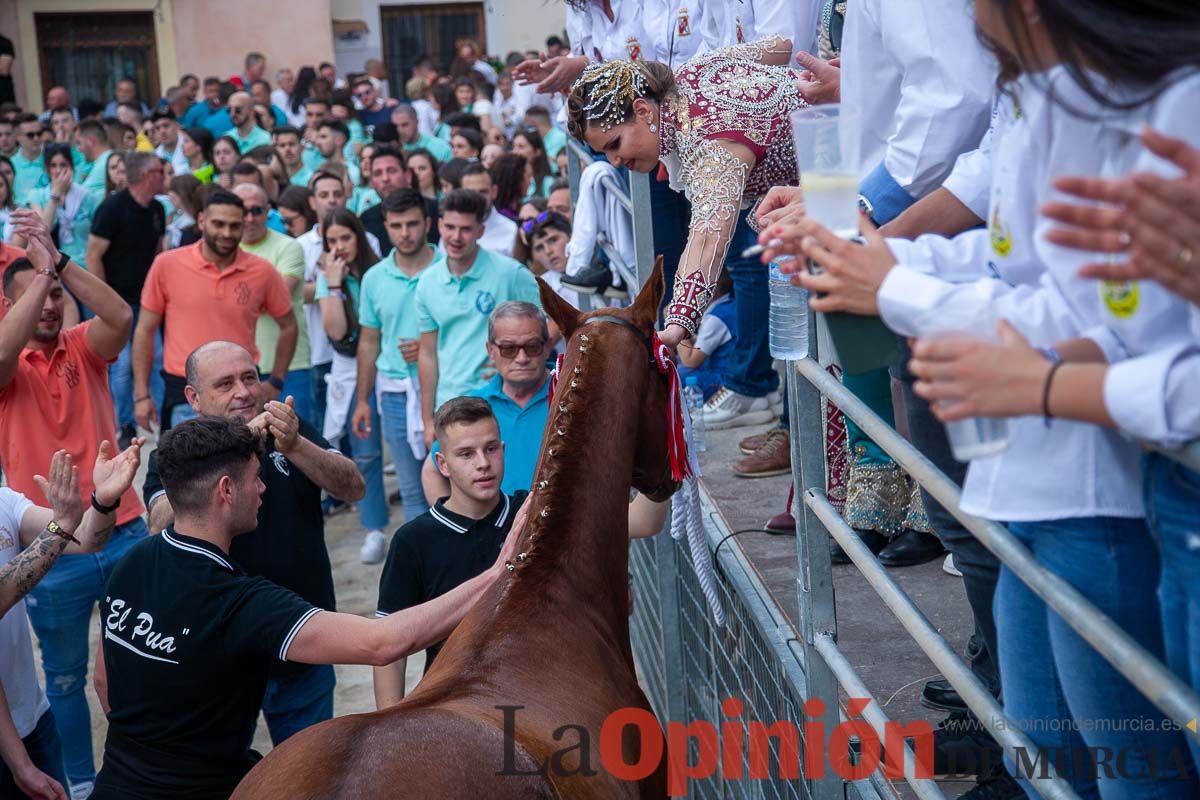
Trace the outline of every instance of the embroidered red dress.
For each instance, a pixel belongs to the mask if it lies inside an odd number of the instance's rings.
[[[667,170],[673,190],[683,191],[693,206],[687,244],[679,263],[672,300],[664,321],[681,325],[695,336],[703,311],[709,303],[740,212],[762,198],[772,186],[799,184],[789,120],[790,112],[807,105],[795,87],[798,74],[785,66],[791,52],[788,41],[776,38],[714,50],[688,61],[675,75],[676,89],[661,105],[660,158]],[[745,147],[731,150],[729,144]]]

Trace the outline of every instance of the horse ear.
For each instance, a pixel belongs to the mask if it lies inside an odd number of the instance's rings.
[[[538,285],[542,307],[548,317],[554,321],[565,339],[571,336],[579,321],[580,311],[563,299],[544,281],[540,277],[536,278]]]
[[[636,321],[640,326],[651,329],[655,328],[659,313],[659,309],[665,290],[663,270],[663,259],[661,255],[656,258],[654,269],[636,298],[631,308]]]

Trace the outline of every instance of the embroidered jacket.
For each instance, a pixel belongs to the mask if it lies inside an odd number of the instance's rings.
[[[757,42],[718,49],[692,59],[676,73],[676,92],[664,99],[661,110],[660,157],[670,177],[672,189],[682,190],[693,206],[688,241],[679,264],[672,300],[667,309],[666,322],[679,324],[695,336],[702,315],[710,300],[741,210],[762,198],[773,185],[797,185],[798,178],[789,119],[790,112],[806,105],[794,85],[799,75],[784,66],[790,56],[790,44],[784,39],[773,37]],[[754,161],[750,164],[722,142],[741,145],[752,154]]]

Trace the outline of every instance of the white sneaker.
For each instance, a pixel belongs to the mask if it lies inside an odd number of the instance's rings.
[[[90,781],[86,781],[71,785],[70,792],[70,796],[71,800],[86,800],[92,793],[94,789],[94,782]]]
[[[953,554],[947,554],[947,555],[943,562],[942,569],[946,574],[961,578],[963,574],[957,568],[954,563],[954,559]]]
[[[705,404],[703,411],[704,426],[706,430],[717,430],[761,424],[772,421],[776,416],[769,406],[768,397],[752,398],[739,394],[721,385]]]
[[[396,473],[396,469],[394,463],[389,462],[384,465],[383,470],[383,474],[389,476],[394,476]]]
[[[375,529],[366,532],[365,538],[360,550],[360,559],[363,564],[376,564],[383,561],[386,553],[387,539],[382,530]]]

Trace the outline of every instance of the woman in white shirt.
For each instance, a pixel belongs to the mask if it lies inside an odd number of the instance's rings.
[[[1086,258],[1045,240],[1048,221],[1038,218],[1037,209],[1052,196],[1051,180],[1065,174],[1123,174],[1135,167],[1142,150],[1136,135],[1145,123],[1195,137],[1200,80],[1187,66],[1200,62],[1195,33],[1200,14],[1190,3],[1170,2],[1133,11],[1095,0],[1035,0],[1032,12],[1001,0],[978,0],[975,5],[977,29],[1001,59],[1004,88],[993,130],[991,199],[987,230],[969,232],[950,240],[926,236],[909,243],[869,236],[866,248],[843,242],[809,220],[764,233],[764,242],[776,236],[821,264],[825,273],[798,278],[810,291],[826,295],[813,300],[814,309],[879,313],[894,331],[911,336],[958,330],[991,336],[999,318],[1008,319],[1033,344],[1066,361],[1111,359],[1128,347],[1156,349],[1187,330],[1187,307],[1146,285],[1133,294],[1114,289],[1098,304],[1096,285],[1076,274]],[[1120,435],[1083,423],[1022,417],[1009,420],[1009,449],[993,457],[972,461],[964,486],[963,509],[1005,523],[1043,565],[1075,587],[1154,655],[1163,656],[1162,631],[1145,620],[1158,618],[1158,552],[1144,520],[1137,447]],[[1049,756],[1066,753],[1067,776],[1081,797],[1195,797],[1198,790],[1191,780],[1177,780],[1165,763],[1185,745],[1160,712],[1007,569],[1003,567],[995,603],[1005,710]],[[1118,775],[1088,766],[1087,748],[1107,748],[1132,758]],[[1118,723],[1133,718],[1155,720],[1156,728],[1132,731]]]
[[[1174,180],[1151,172],[1118,179],[1064,178],[1056,187],[1108,206],[1051,203],[1043,210],[1049,217],[1070,226],[1047,234],[1058,244],[1090,253],[1124,253],[1085,267],[1081,275],[1106,279],[1105,291],[1096,293],[1106,312],[1117,318],[1139,316],[1142,289],[1154,280],[1179,294],[1178,305],[1190,304],[1190,329],[1181,329],[1179,317],[1142,311],[1143,324],[1159,329],[1163,345],[1116,360],[1052,364],[1017,332],[1005,325],[999,345],[965,340],[921,340],[915,349],[913,366],[924,379],[916,390],[936,404],[938,415],[947,421],[977,416],[1051,415],[1116,428],[1132,436],[1164,446],[1177,446],[1200,438],[1200,271],[1192,262],[1200,244],[1200,151],[1184,142],[1147,130],[1142,137],[1151,153],[1172,162],[1185,173]],[[1143,490],[1147,520],[1162,552],[1162,570],[1159,596],[1168,665],[1195,688],[1200,688],[1200,637],[1191,624],[1200,608],[1200,553],[1192,541],[1200,508],[1200,472],[1152,450],[1143,457]],[[1200,749],[1190,740],[1194,759],[1200,767]]]

